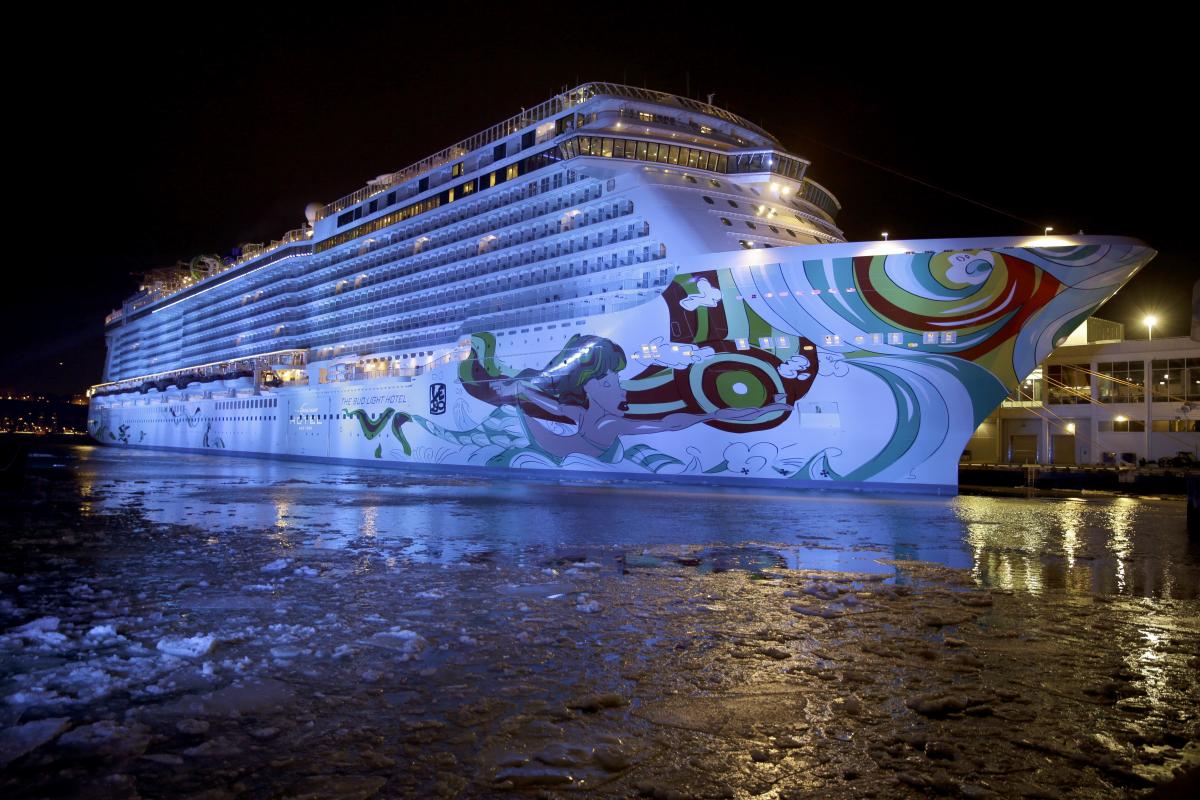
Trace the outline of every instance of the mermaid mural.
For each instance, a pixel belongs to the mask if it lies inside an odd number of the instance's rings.
[[[411,411],[346,411],[369,441],[389,431],[399,447],[390,454],[413,463],[779,478],[795,481],[937,486],[954,484],[958,456],[974,428],[1038,362],[1149,257],[1136,245],[1084,245],[1064,248],[923,251],[898,254],[803,258],[813,250],[782,251],[758,263],[678,274],[660,295],[658,310],[641,307],[596,319],[607,335],[574,333],[549,358],[531,363],[530,354],[506,348],[504,359],[525,359],[521,369],[502,362],[495,333],[474,333],[465,341],[453,384],[447,363],[432,380],[447,382],[457,394],[453,428]],[[383,458],[383,444],[375,444],[375,458]]]
[[[686,466],[681,460],[643,444],[626,448],[621,438],[684,430],[699,424],[779,424],[793,410],[785,392],[769,402],[738,407],[733,405],[710,409],[650,410],[637,402],[638,388],[632,394],[619,376],[629,363],[623,348],[607,338],[575,334],[541,370],[510,371],[495,358],[495,338],[486,333],[473,336],[470,357],[460,365],[460,381],[470,396],[496,407],[482,423],[468,430],[449,430],[424,417],[399,412],[392,417],[392,431],[410,453],[402,428],[410,421],[444,442],[479,447],[475,460],[485,454],[487,466],[583,466],[631,462],[651,472]],[[659,371],[652,366],[632,381],[635,386]]]

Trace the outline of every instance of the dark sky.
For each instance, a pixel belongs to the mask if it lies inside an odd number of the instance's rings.
[[[1200,272],[1184,240],[1196,226],[1194,138],[1184,117],[1194,94],[1184,43],[1153,23],[1043,19],[933,31],[882,19],[873,34],[852,18],[819,20],[798,11],[788,19],[742,6],[720,16],[677,9],[618,26],[616,16],[637,20],[642,6],[570,18],[558,6],[523,12],[510,4],[502,17],[384,11],[351,18],[328,6],[319,18],[293,10],[175,18],[147,34],[146,20],[77,16],[37,34],[38,62],[26,65],[9,101],[20,141],[10,149],[10,259],[6,272],[0,388],[71,393],[98,381],[103,360],[103,317],[136,288],[135,272],[272,238],[301,225],[306,202],[336,200],[381,173],[398,169],[583,81],[610,80],[700,97],[715,92],[715,102],[760,124],[813,163],[811,173],[844,203],[839,222],[851,239],[985,236],[1056,231],[1136,236],[1161,251],[1156,261],[1101,312],[1142,337],[1141,313],[1154,309],[1162,320],[1155,336],[1187,334],[1191,283]],[[998,210],[990,210],[900,176],[908,176]]]

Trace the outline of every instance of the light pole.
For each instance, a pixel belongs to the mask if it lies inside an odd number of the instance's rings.
[[[1148,328],[1148,340],[1152,341],[1152,333],[1154,325],[1156,325],[1158,321],[1156,315],[1146,315],[1143,320],[1143,324]]]

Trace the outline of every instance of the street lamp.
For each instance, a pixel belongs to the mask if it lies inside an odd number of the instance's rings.
[[[1156,315],[1146,315],[1143,319],[1143,324],[1148,328],[1148,340],[1152,340],[1152,332],[1154,325],[1156,325],[1158,321]]]

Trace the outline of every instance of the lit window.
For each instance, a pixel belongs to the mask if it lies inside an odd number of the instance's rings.
[[[761,348],[767,349],[771,348],[771,337],[759,337],[759,344]]]
[[[748,339],[744,338],[737,338],[736,341],[736,348],[743,351],[749,349]]]
[[[946,331],[941,333],[941,344],[952,344],[956,343],[956,332],[952,331]]]
[[[831,346],[841,345],[840,335],[834,335],[830,334],[824,336],[824,344]]]
[[[904,343],[902,332],[888,332],[888,345],[900,345]]]
[[[936,344],[938,341],[938,334],[935,332],[925,332],[923,335],[923,342],[926,344]]]

